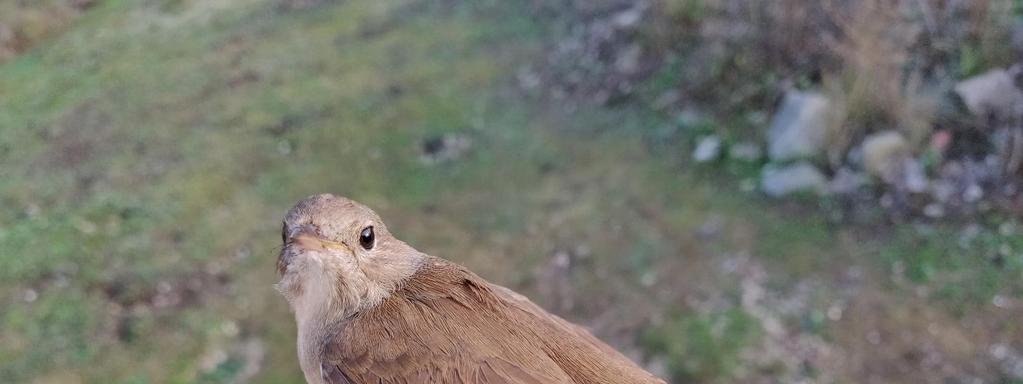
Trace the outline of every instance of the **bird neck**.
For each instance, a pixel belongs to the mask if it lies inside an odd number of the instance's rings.
[[[326,268],[316,269],[302,276],[299,293],[289,300],[293,308],[298,328],[298,349],[300,364],[309,383],[322,383],[321,367],[325,340],[354,317],[375,307],[392,295],[401,285],[416,273],[425,262],[427,256],[402,243],[394,245],[400,252],[388,252],[374,260],[362,260],[355,266],[338,264],[334,265],[324,264]]]

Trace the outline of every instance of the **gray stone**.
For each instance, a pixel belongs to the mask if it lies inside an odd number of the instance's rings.
[[[956,191],[955,185],[950,181],[939,178],[933,184],[931,188],[931,194],[936,201],[943,204],[950,202],[955,195]]]
[[[824,191],[827,186],[827,179],[818,169],[808,162],[800,162],[795,164],[782,167],[768,166],[763,169],[761,176],[761,187],[765,194],[774,197],[780,197],[795,192],[805,191],[820,192]]]
[[[785,96],[780,109],[774,117],[768,132],[769,155],[772,160],[779,161],[816,156],[822,152],[827,141],[831,116],[831,103],[823,94],[791,90]]]
[[[689,107],[685,107],[675,115],[675,121],[680,127],[687,128],[691,128],[703,123],[707,120],[706,116],[701,112],[695,109]]]
[[[692,155],[693,160],[699,163],[706,163],[718,159],[721,152],[722,141],[717,135],[710,135],[701,139]]]
[[[528,67],[523,67],[517,72],[516,77],[521,88],[528,90],[534,89],[541,85],[541,79],[539,75],[532,68]]]
[[[839,169],[831,180],[828,185],[828,192],[836,194],[851,194],[856,192],[861,188],[868,183],[868,179],[866,175],[862,173],[854,171],[846,167],[844,167]]]
[[[926,172],[922,164],[917,160],[913,158],[907,158],[902,161],[902,170],[900,182],[905,189],[913,193],[920,193],[925,192],[931,183],[927,177]]]
[[[941,218],[945,216],[945,211],[944,207],[940,204],[936,203],[932,203],[925,206],[923,212],[924,215],[929,218],[936,219]]]
[[[646,7],[639,4],[638,5],[617,13],[611,19],[611,23],[616,27],[620,29],[630,29],[636,26],[642,19],[645,8]]]
[[[955,92],[962,100],[970,112],[976,116],[984,118],[993,117],[999,120],[1003,120],[1015,117],[1023,106],[1023,92],[1016,85],[1014,79],[1019,71],[1018,67],[1007,70],[997,69],[971,78],[958,83],[955,87]]]
[[[975,203],[981,200],[984,196],[984,191],[979,185],[975,184],[970,184],[963,193],[963,201],[967,203]]]
[[[864,169],[873,176],[884,180],[888,180],[895,175],[899,166],[909,155],[909,149],[908,142],[900,132],[890,130],[875,133],[868,136],[864,139],[861,147]]]
[[[642,57],[642,47],[638,44],[632,44],[620,51],[614,62],[615,69],[619,72],[625,74],[634,74],[638,71]]]

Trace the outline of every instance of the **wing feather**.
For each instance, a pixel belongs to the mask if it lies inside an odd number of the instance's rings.
[[[530,384],[553,383],[663,383],[634,365],[627,359],[582,329],[544,311],[525,298],[505,288],[490,284],[458,265],[437,259],[414,276],[381,304],[350,321],[327,342],[323,359],[329,384],[368,383],[463,383]]]

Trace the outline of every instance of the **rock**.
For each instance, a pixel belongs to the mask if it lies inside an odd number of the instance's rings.
[[[823,174],[815,167],[807,162],[800,162],[792,165],[781,167],[768,166],[763,169],[761,176],[761,188],[768,195],[774,197],[780,197],[795,192],[804,191],[823,192],[827,185],[827,180]]]
[[[846,195],[854,193],[868,183],[868,178],[862,173],[854,171],[847,167],[844,167],[839,169],[831,180],[828,185],[828,191],[835,194]]]
[[[975,184],[971,184],[963,191],[963,201],[967,203],[975,203],[981,200],[984,196],[984,191],[979,185]]]
[[[1012,123],[1010,126],[996,127],[995,132],[989,135],[990,141],[994,144],[995,152],[998,156],[999,167],[1004,174],[1009,175],[1021,174],[1023,170],[1023,128],[1016,123]],[[1023,110],[1021,110],[1019,117],[1023,119]],[[1019,106],[1023,109],[1023,103]]]
[[[630,29],[635,27],[642,19],[645,7],[641,1],[635,6],[612,15],[611,22],[614,27],[621,29]]]
[[[526,90],[531,90],[536,88],[541,85],[541,78],[532,68],[528,67],[520,68],[516,75],[520,87]]]
[[[37,291],[33,289],[28,289],[23,292],[23,300],[27,303],[31,303],[37,300],[38,296],[39,296]]]
[[[897,182],[900,186],[913,193],[920,193],[924,192],[928,189],[930,182],[927,177],[926,172],[922,164],[914,158],[906,158],[901,163],[902,167],[900,177]]]
[[[907,141],[901,133],[889,130],[871,134],[864,139],[861,147],[864,169],[871,175],[886,181],[890,181],[896,174],[900,165],[909,155],[909,149]]]
[[[715,135],[709,135],[700,140],[700,141],[692,155],[693,160],[699,163],[706,163],[718,159],[720,155],[722,143],[721,139]]]
[[[998,69],[964,80],[955,86],[955,92],[963,101],[970,113],[976,116],[984,118],[994,118],[999,121],[1011,118],[1017,115],[1023,107],[1023,92],[1016,86],[1015,77],[1020,69],[1014,68],[1009,70]]]
[[[708,119],[701,111],[689,107],[685,107],[675,115],[675,123],[680,127],[687,129],[693,129],[706,123]]]
[[[931,194],[935,201],[942,203],[947,203],[951,201],[956,192],[955,185],[951,181],[939,178],[931,187]]]
[[[990,356],[998,363],[997,366],[1001,374],[1012,379],[1023,379],[1023,354],[1013,348],[1012,346],[1004,344],[994,344],[989,349]]]
[[[762,158],[763,152],[758,144],[751,142],[740,142],[731,146],[729,150],[729,157],[734,160],[750,162],[757,162]]]
[[[711,239],[717,237],[725,227],[725,223],[719,215],[715,214],[711,214],[701,226],[697,232],[700,238],[705,239]]]
[[[614,63],[614,67],[618,72],[629,75],[634,74],[639,70],[643,52],[641,46],[638,44],[631,44],[619,53]]]
[[[769,156],[773,161],[781,161],[818,155],[823,149],[828,137],[831,103],[823,94],[791,90],[785,95],[781,108],[774,117],[768,132]]]
[[[940,204],[936,203],[932,203],[925,206],[923,210],[923,214],[927,217],[932,219],[936,219],[941,218],[945,216],[945,211],[944,207]]]

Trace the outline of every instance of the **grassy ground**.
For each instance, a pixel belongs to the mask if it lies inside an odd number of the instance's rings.
[[[951,377],[1008,380],[987,355],[993,342],[1017,347],[1023,336],[1012,320],[1018,310],[1021,241],[1012,229],[981,228],[962,246],[955,226],[883,230],[837,226],[807,204],[771,204],[751,195],[736,195],[734,184],[704,170],[680,167],[684,154],[654,138],[672,123],[630,106],[569,112],[516,90],[514,74],[543,48],[544,30],[513,2],[452,6],[417,2],[331,1],[304,9],[288,9],[273,1],[109,1],[98,2],[65,30],[0,67],[0,335],[0,376],[7,382],[74,383],[301,382],[294,351],[294,325],[284,303],[272,289],[280,217],[291,204],[309,194],[334,191],[375,207],[398,236],[421,250],[463,263],[491,280],[517,288],[677,380],[733,382],[807,377],[826,382],[921,382]],[[470,139],[470,151],[449,162],[423,162],[423,142],[448,134]]]

